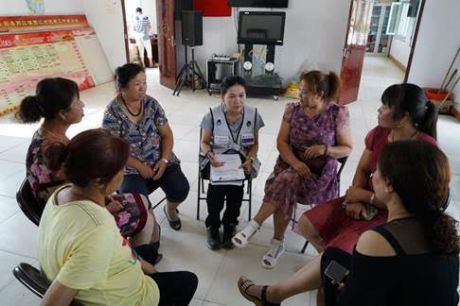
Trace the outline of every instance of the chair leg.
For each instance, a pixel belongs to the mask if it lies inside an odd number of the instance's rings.
[[[200,176],[199,174],[198,180],[198,184],[197,201],[197,207],[196,220],[200,220],[200,203],[201,191],[200,193],[202,186],[202,181]]]
[[[248,192],[249,196],[248,207],[248,221],[251,221],[252,213],[252,182],[250,179],[248,182]]]
[[[304,253],[305,253],[307,247],[309,243],[309,242],[310,241],[306,240],[301,250],[302,255]]]

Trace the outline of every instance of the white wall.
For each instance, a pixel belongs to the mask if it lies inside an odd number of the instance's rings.
[[[407,69],[407,65],[410,53],[411,48],[408,41],[407,42],[394,37],[391,44],[390,55],[400,63],[406,67]]]
[[[157,22],[156,5],[156,1],[154,0],[140,0],[141,4],[139,5],[143,8],[143,13],[148,16],[151,22],[152,28],[152,33],[157,33]],[[125,1],[128,2],[130,1]]]
[[[346,29],[350,2],[342,0],[328,0],[316,1],[290,0],[288,8],[280,11],[286,11],[286,20],[284,46],[276,46],[275,57],[275,69],[285,81],[296,77],[297,73],[304,62],[322,69],[333,70],[340,74],[342,55],[342,50],[345,40]],[[232,17],[205,17],[203,23],[203,46],[196,47],[196,57],[201,68],[205,70],[206,60],[210,58],[213,53],[230,55],[238,51],[236,40],[236,30],[235,23],[237,19],[236,11],[234,8]]]
[[[81,14],[83,11],[83,6],[81,1],[57,0],[45,0],[45,14]],[[25,0],[0,0],[0,15],[29,15],[31,14],[28,8]]]
[[[276,47],[275,69],[286,81],[295,77],[303,62],[307,62],[316,67],[333,70],[340,72],[343,43],[344,45],[349,6],[349,1],[339,0],[305,1],[301,0],[291,0],[286,11],[285,45]],[[85,12],[91,25],[95,28],[112,70],[126,62],[123,34],[123,21],[120,0],[90,0],[74,1],[46,0],[47,13],[58,12],[69,13],[77,10]],[[237,52],[235,21],[234,17],[205,17],[203,23],[203,37],[204,45],[196,48],[197,60],[203,71],[206,67],[206,60],[210,58],[212,53],[231,54]],[[0,0],[3,6],[10,9],[5,11],[14,14],[26,9],[25,1]],[[153,20],[157,19],[152,16]]]
[[[83,3],[83,7],[89,22],[95,29],[100,42],[105,52],[107,59],[112,70],[115,70],[117,67],[126,63],[126,56],[124,39],[122,10],[121,8],[121,0],[82,0],[84,1],[73,0],[75,1]]]
[[[426,0],[426,2],[419,31],[410,72],[408,80],[421,86],[432,87],[439,87],[446,72],[457,50],[460,46],[460,1],[456,0]],[[460,102],[460,84],[458,84],[455,93],[455,100]],[[458,60],[456,67],[460,68],[460,60]]]

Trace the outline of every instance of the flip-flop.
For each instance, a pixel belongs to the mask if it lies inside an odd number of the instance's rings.
[[[253,303],[257,306],[263,306],[263,304],[262,299],[248,293],[247,291],[250,287],[255,285],[253,281],[250,280],[243,276],[241,276],[238,281],[238,288],[242,296],[249,301]]]

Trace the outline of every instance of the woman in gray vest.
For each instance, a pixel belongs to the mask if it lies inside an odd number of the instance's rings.
[[[247,176],[256,177],[260,163],[256,157],[258,149],[258,132],[264,123],[256,108],[245,105],[246,93],[245,80],[237,75],[224,79],[221,86],[223,102],[211,109],[203,118],[201,125],[202,133],[200,146],[202,154],[206,158],[201,162],[202,172],[205,176],[209,175],[209,164],[213,167],[222,167],[223,163],[216,154],[240,154],[243,168]],[[206,220],[207,234],[207,244],[210,249],[216,250],[222,247],[228,249],[234,248],[231,239],[234,234],[242,202],[244,190],[243,180],[228,182],[214,182],[210,180],[207,195],[208,216]],[[221,221],[220,214],[224,205],[225,197],[227,202],[226,210]],[[223,236],[221,241],[219,230],[223,223]]]

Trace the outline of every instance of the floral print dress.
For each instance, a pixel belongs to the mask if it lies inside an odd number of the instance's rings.
[[[338,131],[349,126],[349,114],[347,108],[332,102],[328,103],[324,111],[313,117],[306,115],[301,106],[300,102],[287,104],[283,120],[290,125],[289,143],[294,153],[298,159],[306,163],[313,175],[305,178],[300,176],[296,171],[279,156],[273,171],[266,182],[264,201],[280,209],[285,213],[286,217],[290,217],[296,203],[306,204],[321,203],[337,196],[338,190],[338,185],[336,173],[337,169],[337,160],[330,157],[320,157],[313,159],[306,159],[303,154],[305,147],[316,144],[336,145],[336,135]]]
[[[27,153],[26,162],[26,175],[34,195],[40,204],[44,206],[52,191],[57,187],[66,183],[64,176],[60,171],[55,172],[49,169],[46,164],[45,157],[46,151],[49,147],[57,142],[63,143],[63,140],[44,138],[40,129],[34,133]],[[131,236],[142,230],[145,225],[147,218],[148,199],[143,195],[131,193],[114,195],[111,200],[118,201],[124,208],[114,213],[112,213],[122,235],[126,237]]]

